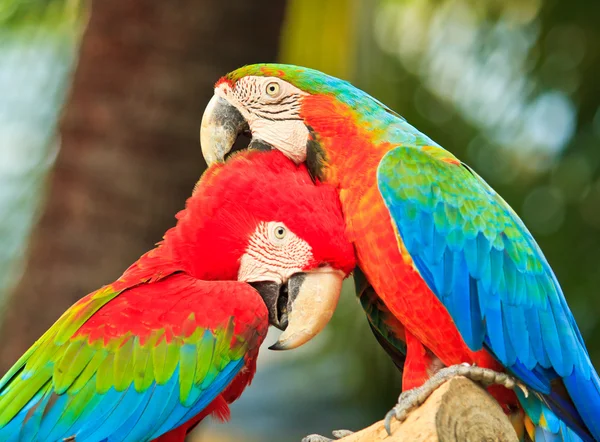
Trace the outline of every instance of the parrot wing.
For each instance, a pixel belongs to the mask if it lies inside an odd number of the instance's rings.
[[[530,387],[545,394],[547,400],[563,413],[572,405],[557,397],[553,388],[557,378],[561,377],[579,414],[595,437],[600,438],[600,381],[592,365],[580,333],[555,276],[535,240],[513,210],[485,181],[445,150],[436,146],[414,147],[400,146],[387,153],[379,164],[377,175],[379,189],[402,241],[420,275],[449,312],[467,345],[475,351],[485,346],[507,368]]]
[[[369,283],[358,266],[354,271],[354,278],[357,295],[369,321],[369,325],[377,341],[392,359],[399,371],[403,371],[407,352],[403,326],[400,322],[391,312]]]
[[[119,290],[109,285],[85,297],[73,306],[32,346],[0,381],[0,440],[39,441],[54,441],[76,436],[77,440],[110,440],[111,436],[118,435],[118,440],[150,440],[182,424],[199,413],[219,395],[244,365],[244,354],[259,347],[268,326],[266,309],[259,295],[248,285],[235,282],[212,282],[200,281],[181,272]]]

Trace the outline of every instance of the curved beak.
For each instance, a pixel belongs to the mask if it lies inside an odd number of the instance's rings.
[[[224,162],[226,154],[230,152],[237,138],[244,130],[248,130],[248,123],[238,110],[224,98],[214,95],[209,102],[202,117],[200,132],[200,139],[203,156],[209,166],[216,162]]]
[[[344,276],[342,272],[326,268],[320,268],[310,272],[295,274],[283,285],[272,282],[259,282],[251,283],[261,295],[267,306],[269,313],[270,324],[284,331],[280,336],[277,342],[269,348],[273,350],[286,350],[296,348],[309,341],[321,331],[330,320],[337,305],[341,291]]]

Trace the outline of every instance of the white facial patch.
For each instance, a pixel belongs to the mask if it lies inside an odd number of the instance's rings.
[[[307,156],[306,148],[309,134],[307,127],[301,120],[288,120],[275,122],[259,118],[256,118],[254,123],[249,123],[253,136],[264,141],[270,145],[275,147],[297,164],[304,162]]]
[[[246,251],[241,259],[238,275],[238,281],[248,282],[269,281],[284,283],[290,276],[303,270],[313,259],[311,247],[287,228],[283,223],[275,222],[259,223],[256,230],[250,238]]]
[[[254,138],[259,139],[278,149],[297,164],[306,161],[306,147],[308,140],[309,132],[300,115],[300,101],[303,96],[310,95],[287,82],[275,77],[264,77],[248,76],[238,80],[234,88],[227,83],[221,83],[215,90],[215,94],[227,100],[238,109],[247,122]]]

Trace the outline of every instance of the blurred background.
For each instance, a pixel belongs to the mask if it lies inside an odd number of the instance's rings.
[[[597,367],[600,363],[600,3],[592,0],[261,0],[103,0],[92,3],[80,0],[0,0],[0,369],[2,373],[78,298],[118,277],[127,266],[162,238],[205,167],[198,142],[199,122],[215,81],[223,74],[246,63],[279,61],[312,67],[349,80],[379,98],[471,166],[493,185],[525,220],[555,270]],[[331,325],[315,341],[296,352],[279,353],[262,350],[256,379],[233,408],[230,424],[204,423],[189,439],[202,442],[251,441],[299,441],[304,434],[340,428],[359,429],[379,419],[394,403],[400,388],[400,376],[371,335],[350,283]]]

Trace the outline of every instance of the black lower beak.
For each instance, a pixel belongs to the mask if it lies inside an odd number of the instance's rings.
[[[296,299],[305,276],[304,274],[300,273],[290,277],[286,283],[281,284],[270,281],[262,281],[249,283],[259,292],[266,305],[269,313],[269,320],[270,324],[283,331],[287,328],[290,314],[294,300]]]
[[[273,147],[269,144],[262,140],[256,138],[252,138],[248,146],[249,151],[250,150],[269,151],[273,149]]]
[[[281,330],[285,330],[288,324],[287,315],[288,311],[287,304],[289,298],[287,285],[268,281],[259,281],[250,283],[258,292],[267,306],[269,317],[269,323]]]

